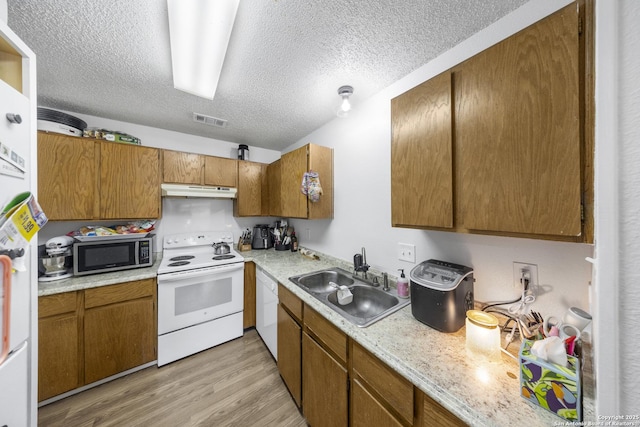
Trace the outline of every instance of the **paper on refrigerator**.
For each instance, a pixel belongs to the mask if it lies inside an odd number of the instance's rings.
[[[30,192],[25,192],[19,194],[4,207],[0,216],[0,251],[13,251],[16,256],[13,261],[13,266],[17,271],[25,271],[25,255],[29,246],[29,242],[38,231],[44,227],[48,220],[45,214],[33,196]]]

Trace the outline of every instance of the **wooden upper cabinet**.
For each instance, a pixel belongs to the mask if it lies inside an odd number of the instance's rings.
[[[308,144],[308,169],[318,173],[323,192],[318,202],[312,202],[308,199],[308,219],[320,219],[333,218],[333,149],[313,144]]]
[[[331,148],[311,144],[307,144],[299,149],[283,154],[280,160],[280,200],[281,216],[298,218],[317,219],[333,218],[333,152]],[[318,173],[321,186],[323,191],[319,201],[313,203],[300,191],[304,172],[313,171]]]
[[[282,216],[281,199],[281,159],[273,162],[267,166],[267,174],[269,193],[269,197],[268,214],[271,216]]]
[[[204,158],[202,155],[190,153],[167,150],[163,150],[163,182],[168,183],[197,184],[201,184],[203,179]]]
[[[237,188],[238,166],[238,160],[211,156],[204,156],[204,185],[227,187]]]
[[[157,148],[142,147],[134,145],[102,142],[101,147],[100,177],[101,181],[101,219],[132,219],[159,218],[161,205],[160,186],[159,152]]]
[[[163,150],[163,182],[168,183],[172,183],[230,187],[235,188],[237,185],[238,165],[238,161],[234,159],[168,150]]]
[[[300,188],[304,172],[307,172],[307,147],[305,146],[287,153],[283,154],[280,160],[281,164],[281,214],[285,217],[306,218],[308,214],[307,209],[307,199],[305,195],[301,193]]]
[[[574,3],[539,21],[449,70],[391,100],[392,128],[391,161],[392,204],[392,225],[568,241],[591,242],[593,238],[593,90],[592,71],[593,53],[590,12],[579,3]],[[581,17],[583,30],[579,32]]]
[[[95,219],[99,217],[99,199],[100,195],[98,174],[100,153],[98,143],[94,140],[52,133],[38,132],[38,201],[49,220],[74,220]]]
[[[259,216],[263,215],[262,199],[263,183],[263,175],[266,174],[266,164],[247,161],[238,161],[238,190],[237,197],[234,201],[234,216]]]
[[[391,103],[392,127],[392,142],[391,146],[392,226],[423,226],[447,228],[453,227],[453,180],[452,133],[451,74],[446,72],[393,99]]]
[[[455,129],[458,163],[456,179],[460,189],[461,225],[466,229],[557,236],[579,236],[581,232],[581,157],[580,80],[578,14],[576,5],[571,5],[475,56],[454,69],[455,105]]]

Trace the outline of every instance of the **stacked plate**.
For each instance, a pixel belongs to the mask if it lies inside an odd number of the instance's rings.
[[[83,136],[83,132],[87,127],[87,123],[80,119],[71,115],[58,111],[40,107],[37,107],[37,118],[38,130],[54,132],[68,135]]]

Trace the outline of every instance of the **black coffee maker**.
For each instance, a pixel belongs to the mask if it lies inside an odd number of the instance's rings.
[[[252,236],[252,249],[268,249],[273,247],[273,237],[270,226],[266,224],[258,224],[254,226]]]

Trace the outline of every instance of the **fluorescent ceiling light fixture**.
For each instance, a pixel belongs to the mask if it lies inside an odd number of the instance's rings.
[[[217,88],[227,48],[239,3],[239,0],[167,0],[174,88],[185,92],[208,99],[213,99]]]

